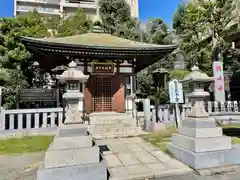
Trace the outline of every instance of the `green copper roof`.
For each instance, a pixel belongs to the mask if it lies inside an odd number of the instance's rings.
[[[160,45],[150,44],[139,42],[129,40],[108,34],[102,33],[97,33],[91,32],[93,33],[89,33],[71,36],[65,37],[59,37],[41,38],[37,38],[23,37],[22,39],[26,41],[32,41],[42,43],[64,44],[68,45],[72,45],[77,46],[75,45],[84,46],[101,47],[122,48],[144,49],[167,49],[171,48],[175,49],[178,45]]]

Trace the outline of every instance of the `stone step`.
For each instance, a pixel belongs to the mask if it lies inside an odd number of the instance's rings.
[[[143,132],[139,130],[140,131],[131,132],[125,133],[127,132],[110,133],[98,134],[97,133],[93,134],[92,135],[94,139],[105,139],[118,138],[131,137],[135,137],[141,135],[139,134],[144,134],[144,132]]]
[[[95,112],[93,113],[92,113],[88,116],[93,117],[106,117],[110,116],[114,117],[115,115],[115,117],[120,116],[131,116],[131,114],[124,113],[110,112],[103,112],[97,113],[99,112]]]
[[[104,113],[98,114],[100,113],[90,114],[91,118],[92,125],[90,128],[90,133],[94,136],[101,138],[126,137],[131,136],[133,136],[139,133],[139,128],[136,127],[136,120],[133,119],[131,115],[123,113]]]
[[[115,128],[122,127],[134,127],[134,125],[132,124],[128,124],[124,123],[126,124],[122,123],[115,123],[113,124],[95,124],[94,127],[97,128],[98,127],[99,128],[103,128],[110,127],[114,128],[117,127]]]
[[[123,119],[118,118],[114,119],[109,119],[111,118],[107,119],[108,118],[104,119],[97,118],[94,120],[92,120],[92,122],[101,123],[121,123],[119,122],[129,123],[134,122],[134,119],[132,118],[121,118]]]
[[[114,120],[112,121],[117,120],[125,120],[123,119],[129,120],[133,119],[131,115],[125,114],[121,114],[123,115],[119,115],[109,116],[111,115],[107,116],[103,115],[95,116],[90,116],[90,118],[92,121],[97,120]]]
[[[96,134],[95,133],[99,134],[113,132],[134,132],[138,131],[138,128],[134,128],[130,127],[132,128],[114,128],[104,129],[98,130],[100,129],[94,129],[92,132],[92,134]]]
[[[109,127],[113,127],[111,128],[117,127],[115,128],[122,127],[134,127],[137,125],[134,123],[109,123],[107,124],[103,123],[97,124],[99,123],[94,123],[96,124],[93,124],[94,129],[95,128],[99,127],[98,128],[104,127],[102,128]]]

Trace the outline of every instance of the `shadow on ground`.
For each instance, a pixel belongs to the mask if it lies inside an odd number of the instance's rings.
[[[227,136],[236,137],[240,138],[240,128],[223,128],[223,134]]]

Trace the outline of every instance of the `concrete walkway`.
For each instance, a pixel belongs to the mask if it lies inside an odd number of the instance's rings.
[[[107,163],[110,176],[110,180],[141,180],[145,179],[158,178],[172,175],[185,174],[193,171],[192,169],[180,162],[172,158],[141,138],[139,137],[134,137],[132,138],[124,138],[104,140],[97,140],[96,144],[100,146],[100,151],[102,152],[103,156]]]
[[[155,180],[239,180],[240,172],[235,172],[223,174],[219,174],[210,176],[200,176],[198,175],[188,167],[176,160],[170,157],[139,137],[132,138],[126,138],[103,140],[98,140],[95,142],[99,145],[104,157],[108,164],[110,174],[111,172],[110,180],[146,180],[144,179]],[[5,155],[0,155],[0,180],[36,180],[36,174],[38,167],[40,163],[44,158],[44,152],[39,152],[41,153],[36,153],[20,155],[9,156]]]

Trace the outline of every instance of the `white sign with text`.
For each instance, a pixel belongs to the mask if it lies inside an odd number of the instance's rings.
[[[170,103],[174,104],[183,103],[184,103],[183,92],[183,86],[178,80],[174,79],[172,80],[168,83],[168,87],[169,93]]]

